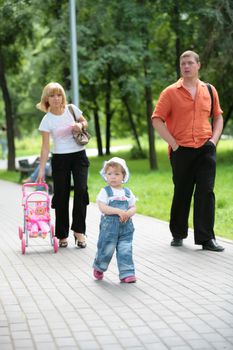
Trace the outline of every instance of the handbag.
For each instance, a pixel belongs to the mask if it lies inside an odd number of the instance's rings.
[[[73,137],[75,141],[78,145],[86,145],[89,141],[91,137],[89,133],[88,133],[86,129],[82,129],[82,130],[78,132],[73,130],[72,133],[73,133]],[[72,105],[68,105],[69,112],[71,113],[76,123],[76,121],[77,121],[74,110],[73,111]]]

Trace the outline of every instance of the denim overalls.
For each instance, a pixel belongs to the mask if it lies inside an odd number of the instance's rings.
[[[132,244],[134,228],[131,217],[127,222],[121,223],[118,215],[102,215],[100,223],[100,230],[98,242],[97,246],[98,250],[94,262],[93,267],[99,271],[102,272],[106,271],[111,260],[114,252],[116,248],[116,255],[119,273],[119,278],[122,279],[129,276],[135,275],[134,265],[132,255]],[[119,208],[123,210],[128,210],[129,204],[127,200],[110,200],[108,205],[112,207]],[[109,197],[113,197],[113,192],[111,186],[106,186],[105,189]],[[128,188],[124,188],[125,196],[129,198],[130,196],[130,192]]]

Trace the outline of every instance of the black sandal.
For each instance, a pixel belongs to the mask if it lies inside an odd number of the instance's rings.
[[[68,242],[66,241],[59,241],[59,247],[62,248],[66,248],[68,246]]]
[[[75,245],[80,248],[86,248],[87,244],[86,245],[86,241],[78,241],[78,239],[75,234],[74,232]],[[85,236],[85,234],[81,234],[84,236]]]

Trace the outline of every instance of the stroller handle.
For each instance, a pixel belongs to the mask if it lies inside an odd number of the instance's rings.
[[[48,194],[49,189],[47,184],[44,182],[40,182],[42,183],[26,183],[22,185],[23,196],[27,195],[26,194],[26,188],[29,187],[44,187],[45,190]]]
[[[29,201],[31,199],[32,202],[32,199],[39,195],[45,198],[44,202],[45,200],[48,203],[50,203],[50,201],[48,193],[44,191],[35,191],[37,192],[32,192],[28,193],[24,198],[23,196],[23,201],[22,205],[26,205],[24,204]],[[39,202],[40,202],[43,200],[40,198]],[[34,200],[35,202],[35,199]]]

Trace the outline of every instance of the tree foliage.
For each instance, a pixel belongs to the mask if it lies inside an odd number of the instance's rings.
[[[160,91],[179,77],[179,56],[184,50],[193,49],[200,54],[202,63],[201,79],[216,85],[225,117],[225,126],[228,130],[233,124],[232,80],[230,78],[233,68],[232,58],[233,44],[233,4],[231,0],[214,0],[186,2],[179,0],[115,0],[111,1],[105,0],[77,0],[77,11],[78,65],[79,70],[80,106],[89,120],[91,132],[96,134],[99,155],[103,154],[103,146],[110,154],[111,138],[131,135],[133,144],[142,152],[140,139],[143,134],[148,134],[149,165],[152,170],[157,168],[154,133],[150,121],[150,116]],[[39,99],[43,86],[50,81],[59,81],[65,88],[71,101],[69,2],[64,0],[49,0],[45,2],[37,0],[0,0],[0,81],[3,100],[0,102],[1,122],[7,121],[9,152],[12,164],[14,157],[14,133],[19,136],[26,132],[30,133],[37,129],[42,114],[34,108]]]
[[[0,22],[0,86],[2,91],[2,95],[4,103],[5,117],[5,123],[7,128],[8,152],[8,170],[14,170],[15,166],[15,156],[14,133],[15,116],[17,112],[17,107],[13,100],[14,93],[11,89],[9,81],[13,80],[13,77],[18,74],[23,61],[23,52],[22,47],[26,46],[28,41],[32,36],[30,12],[26,10],[28,3],[26,0],[15,1],[10,1],[1,1]],[[21,91],[21,85],[17,88]]]

